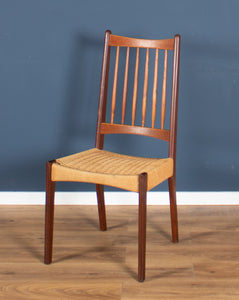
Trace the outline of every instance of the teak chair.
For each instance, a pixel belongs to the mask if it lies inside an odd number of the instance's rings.
[[[176,154],[177,116],[180,43],[180,35],[175,35],[173,39],[159,40],[138,39],[112,35],[110,31],[105,31],[105,37],[98,114],[95,148],[55,160],[47,162],[46,183],[45,239],[45,255],[44,260],[45,264],[50,264],[52,260],[54,205],[55,182],[60,181],[87,182],[96,184],[100,228],[103,232],[107,229],[104,199],[104,185],[107,185],[139,193],[138,240],[138,281],[144,281],[145,277],[146,226],[146,192],[167,179],[168,179],[170,202],[172,237],[172,242],[178,242],[178,229],[176,199],[176,180],[175,176]],[[104,134],[133,134],[147,136],[169,142],[169,152],[167,158],[147,158],[124,155],[103,150]],[[123,89],[121,123],[117,124],[115,120],[115,115],[119,61],[119,54],[122,47],[126,53],[125,60]],[[125,124],[126,106],[128,82],[130,51],[135,53],[133,65],[134,76],[131,125]],[[165,118],[168,64],[168,52],[173,50],[171,104],[169,129],[164,129]],[[110,52],[112,47],[116,47],[114,70],[110,121],[106,123],[106,106],[110,59]],[[142,116],[141,125],[135,125],[139,75],[139,56],[145,57],[144,68],[144,78],[142,98]],[[149,70],[149,55],[153,50],[154,74],[152,95],[151,126],[146,126],[146,117]],[[163,55],[162,86],[160,94],[162,93],[161,106],[161,128],[155,128],[158,83],[159,79],[159,52]],[[142,50],[144,55],[139,55]]]

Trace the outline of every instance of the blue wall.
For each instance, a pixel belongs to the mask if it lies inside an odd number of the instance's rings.
[[[177,188],[181,191],[189,190],[202,191],[239,190],[239,141],[238,137],[239,125],[239,20],[238,16],[239,2],[235,0],[203,0],[199,1],[181,0],[123,0],[119,1],[107,0],[91,0],[87,1],[71,0],[14,0],[0,0],[0,97],[1,101],[0,118],[0,191],[40,191],[44,189],[45,161],[94,146],[94,142],[104,30],[111,29],[114,34],[147,38],[168,38],[179,32],[182,38],[181,55],[178,137]],[[130,152],[140,148],[144,153],[147,147],[144,138],[139,147],[134,144],[140,140],[136,136],[131,139],[127,137],[124,143],[120,141],[121,149]],[[72,189],[92,190],[95,186],[83,184],[60,184],[58,189]],[[156,142],[150,140],[150,154],[156,157],[158,149]],[[109,140],[108,145],[113,147]]]

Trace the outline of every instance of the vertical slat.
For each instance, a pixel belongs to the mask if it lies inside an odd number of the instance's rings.
[[[146,110],[147,106],[147,100],[148,84],[148,79],[149,63],[149,48],[147,48],[146,55],[145,65],[145,69],[144,86],[143,93],[142,110],[142,127],[144,127],[145,123]]]
[[[139,63],[139,48],[137,48],[136,57],[135,69],[134,84],[133,94],[132,111],[132,125],[136,124],[135,123],[136,107],[137,100],[138,84],[138,79]]]
[[[155,49],[155,60],[154,77],[153,88],[152,105],[152,128],[156,127],[155,126],[155,119],[156,111],[157,97],[157,93],[158,75],[158,49]]]
[[[115,61],[115,66],[114,77],[113,86],[112,99],[111,116],[111,124],[113,124],[114,120],[115,109],[116,101],[117,88],[118,72],[119,55],[119,46],[117,46],[116,56]]]
[[[128,78],[129,62],[129,47],[127,47],[126,59],[125,68],[124,86],[123,91],[122,108],[122,113],[121,124],[124,124],[125,116],[126,106],[127,94]]]
[[[166,98],[167,80],[167,62],[168,54],[167,50],[165,50],[164,67],[163,79],[162,94],[161,114],[161,129],[164,129],[165,116],[166,106]]]

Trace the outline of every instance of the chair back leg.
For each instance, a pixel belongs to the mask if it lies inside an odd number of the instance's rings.
[[[47,162],[46,167],[46,196],[45,217],[45,242],[44,263],[49,265],[52,261],[52,257],[53,237],[53,233],[54,213],[54,203],[55,187],[55,183],[51,179],[52,166],[52,162]]]
[[[104,186],[102,185],[96,184],[97,199],[98,203],[98,212],[99,216],[100,230],[105,231],[107,230],[106,215],[105,209],[104,192]]]
[[[145,266],[146,246],[146,213],[147,215],[146,209],[147,205],[146,201],[147,193],[147,173],[143,173],[139,175],[139,206],[138,227],[138,281],[142,283],[145,279]]]
[[[172,240],[173,242],[177,242],[179,241],[178,234],[178,222],[177,213],[176,194],[176,180],[174,176],[168,179],[169,192],[170,200],[171,225],[172,231]]]

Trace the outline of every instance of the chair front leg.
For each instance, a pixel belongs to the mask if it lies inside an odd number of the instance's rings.
[[[171,220],[172,236],[172,240],[174,243],[179,241],[178,234],[178,223],[177,212],[176,193],[176,179],[174,176],[168,179],[169,192],[170,198],[170,206]]]
[[[142,283],[145,279],[145,267],[146,245],[146,208],[147,202],[146,204],[147,190],[147,173],[143,173],[139,175],[139,206],[138,227],[138,281]]]
[[[53,161],[51,161],[46,163],[46,196],[45,217],[45,242],[44,263],[49,265],[52,261],[53,236],[54,213],[54,204],[55,186],[55,182],[51,181],[52,165]]]
[[[106,215],[105,209],[104,192],[104,186],[102,185],[96,184],[97,199],[98,203],[98,212],[99,216],[100,228],[102,231],[106,231],[107,230]]]

